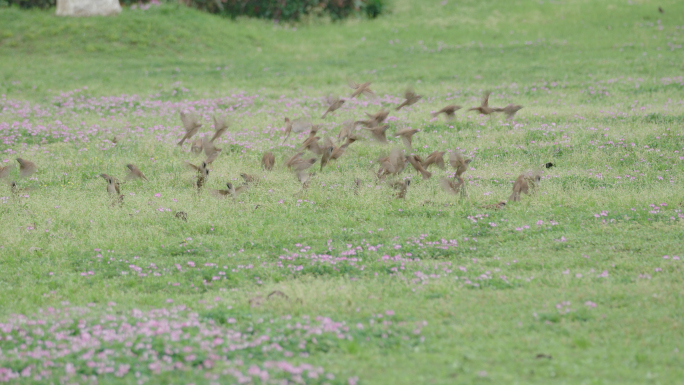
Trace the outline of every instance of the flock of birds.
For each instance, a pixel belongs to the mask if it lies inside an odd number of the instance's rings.
[[[359,139],[357,127],[365,129],[374,141],[384,144],[389,143],[386,135],[390,125],[385,123],[391,111],[383,109],[374,114],[366,113],[367,120],[345,121],[337,137],[337,145],[330,136],[322,140],[317,134],[321,127],[304,118],[291,120],[285,116],[284,144],[291,135],[309,131],[309,135],[294,154],[284,160],[284,166],[293,171],[303,188],[299,193],[307,189],[315,172],[308,171],[319,159],[321,171],[332,161],[343,156],[348,147]],[[420,130],[408,128],[400,128],[393,135],[399,137],[409,154],[398,148],[392,149],[388,155],[381,155],[377,160],[379,168],[375,174],[379,182],[386,183],[399,192],[395,196],[401,200],[406,197],[411,180],[398,177],[410,165],[424,180],[432,178],[430,167],[435,166],[443,170],[447,167],[443,158],[447,151],[435,151],[424,158],[412,152],[412,138]],[[185,162],[188,168],[197,174],[193,185],[200,194],[208,180],[210,172],[209,166],[216,160],[222,150],[213,144],[230,128],[226,117],[214,117],[214,134],[192,140],[202,126],[197,115],[180,112],[180,117],[186,133],[177,145],[190,142],[190,151],[199,156],[203,151],[206,157],[199,165]],[[462,176],[467,170],[473,159],[467,158],[457,149],[448,154],[448,164],[456,170],[453,178],[442,178],[438,181],[442,189],[448,194],[466,196],[466,187]],[[515,179],[509,201],[519,201],[522,194],[532,194],[541,180],[543,173],[541,169],[553,167],[553,163],[547,163],[538,169],[521,174]],[[226,189],[216,190],[211,188],[210,193],[217,198],[236,197],[261,180],[258,176],[242,173],[244,184],[237,186],[230,182],[226,183]],[[490,92],[485,92],[480,105],[467,109],[485,115],[503,113],[510,120],[523,106],[511,104],[504,107],[489,107]],[[112,204],[122,205],[121,182],[115,177],[102,173],[101,177],[106,181],[108,194],[112,197]],[[377,97],[370,87],[370,82],[360,84],[350,81],[349,85],[353,90],[350,99],[363,95],[368,98]],[[20,177],[25,178],[35,173],[38,169],[35,163],[22,158],[17,158]],[[346,101],[335,96],[327,96],[328,107],[321,117],[323,119],[343,106]],[[396,111],[416,103],[423,97],[409,88],[404,94],[404,101],[396,107]],[[458,105],[449,105],[431,114],[434,118],[443,113],[450,121],[462,107]],[[127,164],[127,180],[148,180],[135,164]],[[264,170],[271,171],[275,165],[275,155],[271,152],[267,152],[262,156],[261,165]],[[0,179],[8,178],[15,165],[8,165],[0,169]],[[20,194],[28,190],[19,188],[15,182],[10,182],[12,193]],[[499,209],[507,204],[502,201],[484,207]],[[361,180],[355,179],[355,194],[361,188]],[[303,157],[307,151],[315,155],[309,158]],[[115,137],[112,141],[116,143],[121,138]]]

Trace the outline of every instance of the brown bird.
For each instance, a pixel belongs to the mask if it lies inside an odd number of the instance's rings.
[[[443,157],[445,153],[444,151],[435,151],[429,155],[422,163],[422,166],[427,170],[429,166],[433,165],[434,164],[439,168],[443,170],[445,169],[445,165]]]
[[[291,132],[298,133],[305,131],[307,129],[311,128],[311,122],[306,119],[302,118],[295,119],[294,121],[290,121],[289,117],[285,117],[285,133],[286,137],[283,141],[283,143],[290,137]]]
[[[359,95],[362,94],[369,98],[375,98],[376,94],[370,89],[370,82],[362,83],[364,84],[359,84],[351,80],[348,80],[348,86],[354,90],[350,96],[350,100]]]
[[[316,174],[312,173],[307,173],[303,171],[301,171],[296,174],[298,180],[302,185],[302,189],[306,189],[309,187],[311,179]]]
[[[216,148],[213,142],[206,137],[204,137],[203,142],[203,149],[205,154],[208,158],[213,156],[214,160],[218,155],[214,156],[216,154],[222,151],[222,149],[218,148]]]
[[[658,11],[662,14],[664,14],[664,9],[663,11],[662,7],[658,7]]]
[[[303,151],[295,154],[286,160],[285,161],[284,163],[286,167],[291,168],[295,165],[302,160]]]
[[[524,174],[520,174],[514,183],[512,193],[507,200],[512,201],[520,201],[520,197],[521,193],[529,194],[529,187],[526,179]]]
[[[37,172],[37,168],[35,164],[36,163],[26,160],[22,158],[16,158],[16,159],[20,166],[20,177],[22,178],[30,176],[36,172]]]
[[[99,176],[106,180],[107,182],[110,178],[114,180],[114,182],[119,183],[119,180],[117,178],[107,175],[109,174],[101,173]]]
[[[390,186],[396,190],[399,190],[398,195],[397,193],[396,199],[405,199],[406,197],[408,188],[411,182],[410,178],[409,179],[397,181],[390,183]]]
[[[483,205],[483,208],[489,209],[498,210],[506,206],[506,202],[502,201],[500,202],[493,204],[491,204]]]
[[[360,179],[356,178],[354,181],[355,185],[354,186],[354,194],[357,195],[358,195],[359,190],[362,184],[362,181]]]
[[[470,108],[466,111],[477,111],[484,115],[488,115],[493,113],[497,111],[495,110],[497,109],[489,107],[488,100],[489,102],[489,97],[491,93],[490,91],[486,91],[483,96],[483,98],[480,106]]]
[[[222,116],[217,119],[216,116],[213,116],[214,126],[215,133],[214,134],[210,141],[213,142],[221,136],[226,132],[229,126],[229,124],[225,116]]]
[[[366,113],[366,115],[371,119],[365,120],[355,121],[353,124],[354,126],[358,124],[364,125],[366,127],[371,128],[379,125],[383,123],[387,118],[389,114],[389,110],[383,109],[374,114],[370,114]]]
[[[122,134],[118,135],[116,135],[112,138],[111,142],[115,144],[122,142],[125,138],[126,137]]]
[[[381,167],[378,171],[377,175],[379,179],[383,180],[386,175],[390,174],[397,175],[402,172],[405,168],[408,161],[401,151],[401,150],[395,148],[391,150],[389,156],[379,158],[378,161]]]
[[[408,161],[414,168],[417,172],[421,174],[424,180],[429,179],[431,178],[432,174],[424,168],[414,155],[408,155],[406,157]]]
[[[246,184],[253,183],[255,184],[259,182],[260,180],[260,178],[254,175],[247,174],[245,173],[241,173],[240,176],[244,179],[245,183]]]
[[[203,140],[200,138],[198,138],[194,140],[191,145],[191,152],[196,155],[199,155],[203,150]]]
[[[185,140],[189,139],[197,133],[202,124],[199,123],[199,118],[194,114],[186,114],[183,112],[181,112],[180,115],[181,120],[186,131],[186,133],[178,144],[182,146]]]
[[[315,137],[318,131],[321,127],[321,125],[312,125],[310,129],[309,136],[310,137]]]
[[[449,105],[436,112],[430,113],[433,118],[438,116],[439,114],[444,113],[446,117],[447,122],[448,121],[452,120],[455,116],[455,112],[463,107],[456,105]]]
[[[317,160],[318,159],[314,157],[307,160],[301,160],[299,161],[292,167],[295,172],[297,172],[305,170],[311,167]]]
[[[501,108],[494,108],[495,112],[502,112],[506,115],[506,119],[510,120],[519,110],[523,108],[521,105],[517,105],[509,104],[505,107]]]
[[[333,152],[335,148],[332,142],[329,138],[326,138],[326,146],[323,150],[323,154],[322,154],[320,171],[322,171],[324,167],[328,164],[328,162],[331,158]],[[330,144],[328,145],[327,141],[330,141]]]
[[[345,100],[340,99],[338,96],[330,94],[326,99],[326,101],[329,106],[328,108],[322,116],[321,118],[323,119],[328,115],[326,114],[331,113],[342,107],[342,106],[345,102]]]
[[[200,191],[208,179],[209,171],[207,168],[208,162],[203,162],[198,166],[195,165],[188,162],[185,162],[188,167],[192,170],[197,171],[197,178],[196,185],[198,192]]]
[[[261,162],[262,168],[271,172],[275,164],[275,157],[273,153],[271,152],[266,152],[263,156]]]
[[[331,159],[335,159],[335,160],[342,156],[345,152],[348,146],[356,140],[349,137],[348,136],[347,141],[342,146],[336,147],[334,149],[331,156]]]
[[[388,141],[386,137],[386,131],[388,130],[389,126],[388,124],[384,124],[384,125],[372,127],[373,128],[365,128],[370,131],[372,135],[372,138],[381,143],[388,143]]]
[[[231,182],[226,183],[227,189],[225,190],[210,190],[212,195],[218,198],[224,198],[229,195],[235,198],[239,195],[249,189],[249,186],[246,184],[235,188]]]
[[[120,191],[120,184],[115,178],[109,177],[107,180],[107,191],[113,199],[112,204],[113,207],[117,203],[122,206],[124,197]]]
[[[409,88],[404,92],[404,96],[405,100],[396,108],[397,111],[406,106],[410,106],[414,104],[419,101],[422,97],[422,95],[417,95],[413,89]]]
[[[447,178],[440,178],[440,185],[444,191],[448,193],[448,194],[457,195],[460,193],[463,197],[465,194],[465,187],[464,180],[458,175],[455,180]]]
[[[148,180],[145,176],[139,169],[139,168],[132,164],[127,164],[126,167],[128,168],[129,172],[126,178],[127,180],[142,179],[146,181],[148,181]]]
[[[472,159],[465,159],[459,150],[455,150],[449,154],[449,162],[452,167],[456,170],[456,176],[460,177],[467,169],[468,165],[471,163]]]
[[[354,123],[352,120],[348,120],[343,123],[337,138],[339,142],[345,139],[351,134],[353,129],[354,129]]]
[[[10,189],[12,194],[16,196],[17,195],[21,195],[26,194],[33,190],[31,187],[19,188],[15,180],[10,183]]]
[[[317,141],[321,138],[316,136],[311,136],[304,141],[301,148],[300,149],[304,150],[308,150],[314,153],[315,154],[320,155],[324,152]]]
[[[420,131],[417,129],[404,128],[396,132],[395,137],[401,137],[401,139],[403,143],[408,150],[409,151],[413,151],[412,146],[412,136],[418,132]]]
[[[4,167],[0,167],[0,179],[3,179],[9,176],[11,172],[14,168],[14,166],[15,165],[11,164]]]

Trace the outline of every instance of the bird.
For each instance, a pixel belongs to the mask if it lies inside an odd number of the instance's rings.
[[[302,152],[298,152],[286,160],[285,161],[284,163],[286,167],[291,168],[300,161],[302,161],[303,150]]]
[[[193,114],[185,114],[184,112],[180,112],[180,117],[186,132],[184,136],[178,144],[178,145],[182,146],[185,140],[189,139],[197,133],[202,125],[203,124],[199,123],[197,115]]]
[[[116,144],[122,142],[125,138],[126,137],[122,134],[118,135],[115,135],[111,140],[112,143]]]
[[[352,120],[348,120],[344,122],[343,123],[339,133],[337,138],[339,142],[345,139],[351,134],[354,127],[354,123]]]
[[[308,173],[303,171],[299,171],[296,175],[298,180],[302,185],[303,190],[308,188],[310,184],[312,177],[316,174],[312,173]]]
[[[548,169],[555,166],[555,164],[551,162],[547,162],[542,166]]]
[[[175,213],[175,217],[184,221],[185,222],[187,222],[187,213],[182,211],[180,211]]]
[[[322,116],[321,119],[323,119],[328,115],[326,114],[331,113],[342,107],[342,106],[345,102],[345,100],[339,98],[338,96],[330,94],[326,99],[326,103],[327,103],[329,107],[328,108]]]
[[[460,177],[467,169],[468,165],[471,163],[472,159],[465,159],[459,150],[455,150],[449,154],[449,162],[452,167],[456,169],[456,176]]]
[[[246,184],[253,183],[257,184],[260,180],[261,179],[257,176],[244,173],[241,173],[240,176],[244,179],[245,183]]]
[[[283,144],[289,137],[292,132],[299,133],[311,127],[311,122],[303,118],[299,118],[292,121],[287,117],[285,117],[285,139],[283,140]]]
[[[202,153],[203,149],[203,141],[201,138],[197,138],[192,142],[191,147],[191,152],[196,155],[198,155]]]
[[[185,162],[188,167],[192,170],[197,171],[197,177],[196,186],[199,193],[207,180],[209,175],[209,171],[207,168],[208,162],[203,162],[198,166],[195,165],[188,162]]]
[[[211,190],[212,195],[218,198],[224,198],[229,195],[233,197],[234,199],[239,195],[249,189],[249,186],[246,184],[235,188],[233,184],[227,181],[226,185],[227,189],[225,190]]]
[[[664,11],[662,7],[658,7],[658,11],[662,14],[664,14]]]
[[[148,181],[144,174],[140,171],[138,167],[133,164],[127,164],[126,167],[128,168],[129,172],[126,178],[128,180],[142,179],[143,180]]]
[[[414,168],[417,172],[421,174],[424,180],[429,179],[431,178],[432,174],[423,167],[421,163],[416,158],[416,156],[412,155],[411,155],[406,156],[406,157],[408,161]]]
[[[490,91],[486,91],[483,96],[480,106],[470,108],[466,111],[477,111],[481,113],[479,114],[488,115],[497,112],[495,108],[491,108],[488,103],[491,92]]]
[[[439,180],[440,185],[444,191],[448,193],[448,194],[457,195],[461,192],[461,195],[465,195],[465,186],[464,181],[459,175],[455,179],[451,179],[444,177]]]
[[[405,100],[395,109],[398,111],[402,108],[408,106],[410,106],[418,102],[422,97],[422,95],[417,95],[413,89],[409,88],[404,92],[404,96]]]
[[[390,186],[396,190],[399,190],[398,194],[396,195],[396,199],[405,199],[406,197],[408,188],[411,182],[410,178],[409,179],[397,181],[390,183]]]
[[[214,134],[210,141],[213,142],[221,136],[226,132],[229,126],[229,124],[227,121],[226,117],[222,116],[217,119],[216,116],[213,116],[214,126],[215,133]]]
[[[518,111],[523,108],[521,105],[517,105],[509,104],[508,105],[502,108],[494,108],[495,112],[502,112],[506,115],[506,119],[511,120],[517,112]]]
[[[490,209],[498,210],[506,206],[506,202],[502,201],[494,204],[488,204],[483,206],[483,208]]]
[[[36,172],[37,172],[37,166],[33,162],[26,160],[22,158],[16,158],[16,161],[19,163],[20,167],[20,177],[22,178],[30,176]]]
[[[383,124],[385,125],[376,126],[369,128],[365,128],[371,132],[372,138],[381,143],[388,143],[388,141],[386,137],[386,132],[389,128],[389,124]]]
[[[321,125],[311,125],[309,133],[309,137],[315,137],[318,131],[321,127]]]
[[[304,150],[308,150],[312,152],[317,155],[321,155],[323,151],[322,150],[318,142],[320,138],[320,137],[315,136],[311,136],[305,140],[302,145],[301,149]]]
[[[455,116],[455,112],[463,107],[456,105],[449,105],[436,112],[430,113],[433,118],[438,116],[440,114],[444,113],[446,117],[447,121],[452,120]]]
[[[107,181],[111,178],[112,179],[117,183],[119,183],[119,180],[116,178],[109,175],[105,173],[102,173],[98,175]]]
[[[120,191],[120,186],[119,182],[115,178],[109,177],[107,180],[107,191],[109,195],[113,198],[112,205],[113,207],[117,202],[119,205],[123,205],[123,201],[124,197]]]
[[[402,172],[405,168],[408,161],[401,151],[401,150],[395,148],[391,150],[389,156],[379,158],[377,163],[380,163],[380,168],[378,171],[377,175],[380,180],[383,180],[386,175],[390,174],[397,175]]]
[[[359,190],[362,184],[362,181],[358,178],[357,177],[354,181],[354,194],[357,195],[358,195]]]
[[[356,140],[355,137],[347,137],[347,141],[342,145],[338,147],[335,147],[331,155],[331,159],[335,160],[342,156],[345,152],[348,146]]]
[[[222,151],[222,149],[215,147],[215,146],[212,140],[205,136],[203,139],[203,144],[202,146],[205,154],[208,158],[210,157],[214,157],[214,159],[218,156],[217,153]]]
[[[401,137],[401,139],[406,148],[410,151],[412,151],[412,136],[418,132],[420,131],[417,129],[405,128],[396,132],[395,137]]]
[[[29,187],[19,188],[15,180],[10,183],[10,190],[13,195],[20,195],[25,194],[33,190],[31,187]]]
[[[353,125],[361,124],[368,128],[372,128],[381,124],[386,120],[389,114],[389,110],[383,109],[374,114],[365,114],[371,119],[367,120],[363,120],[355,121]]]
[[[444,151],[435,151],[429,155],[428,156],[422,163],[422,166],[427,170],[429,166],[430,166],[434,164],[439,168],[443,170],[445,169],[445,165],[443,157],[445,153]]]
[[[323,169],[331,158],[333,152],[335,148],[332,142],[329,138],[326,138],[326,141],[330,141],[329,146],[327,142],[325,147],[324,147],[322,156],[321,161],[320,171],[324,170]]]
[[[262,168],[268,171],[272,170],[275,164],[275,157],[273,153],[271,152],[266,152],[263,156],[261,162]]]
[[[376,96],[374,92],[369,87],[371,83],[367,82],[362,84],[359,84],[351,80],[348,80],[348,86],[354,90],[352,94],[351,94],[349,98],[352,99],[358,95],[362,94],[369,98],[375,98]]]
[[[311,167],[317,160],[318,159],[314,157],[306,160],[301,160],[296,163],[293,167],[294,171],[298,172],[301,171],[305,170]]]
[[[513,186],[512,193],[507,200],[517,202],[515,201],[520,201],[520,197],[521,193],[529,194],[529,187],[526,179],[524,174],[520,174],[515,181]]]
[[[14,168],[14,166],[15,165],[11,164],[4,167],[0,167],[0,179],[3,179],[9,176],[11,172]]]

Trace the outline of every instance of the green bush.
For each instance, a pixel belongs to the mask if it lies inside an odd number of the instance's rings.
[[[287,21],[300,19],[304,15],[310,14],[327,15],[334,20],[339,20],[356,13],[364,14],[371,18],[375,18],[384,12],[386,7],[385,0],[179,0],[179,2],[191,7],[211,13],[223,15],[233,18],[243,16]],[[4,0],[11,6],[15,5],[21,8],[48,8],[56,6],[56,0]],[[149,2],[149,0],[142,1],[136,0],[119,0],[123,6],[127,6]],[[168,2],[176,2],[172,0]]]

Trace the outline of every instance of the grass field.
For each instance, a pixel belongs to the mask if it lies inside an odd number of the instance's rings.
[[[289,25],[257,20],[232,21],[171,5],[129,11],[113,18],[65,19],[44,11],[0,10],[0,167],[15,164],[16,156],[36,162],[39,172],[21,180],[16,167],[6,179],[27,190],[14,194],[4,182],[0,192],[0,383],[183,384],[267,383],[398,384],[684,384],[684,228],[682,167],[684,163],[684,3],[676,1],[391,1],[391,12],[376,20],[354,19],[335,24],[316,18]],[[358,118],[391,107],[389,134],[404,126],[421,129],[412,142],[416,154],[459,149],[473,160],[465,175],[467,198],[445,194],[437,181],[455,171],[433,168],[433,178],[424,181],[408,168],[401,176],[412,180],[405,200],[375,177],[378,156],[403,145],[391,134],[389,146],[366,139],[352,144],[344,156],[316,174],[306,192],[283,163],[309,134],[305,131],[283,142],[284,117],[308,117],[323,127],[319,133],[336,137],[343,121]],[[213,114],[227,114],[234,124],[216,145],[224,150],[212,166],[206,189],[224,188],[226,182],[241,184],[240,172],[259,175],[263,179],[234,201],[196,193],[184,161],[198,162],[202,159],[175,145],[182,135],[179,110],[198,113],[208,135]],[[492,90],[490,105],[523,104],[513,120],[458,111],[453,122],[429,115],[445,105],[477,106],[484,90]],[[508,198],[517,175],[552,161],[536,193],[497,210],[482,207]],[[332,92],[347,98],[349,78],[371,83],[379,99],[355,98],[322,121],[323,97]],[[122,184],[123,207],[112,207],[101,172],[124,180],[126,163],[136,163],[150,180]],[[394,112],[407,85],[425,96],[416,105]],[[270,173],[259,168],[265,151],[274,151],[277,166]],[[179,210],[187,213],[187,223],[174,216]],[[355,195],[355,178],[363,181]]]

